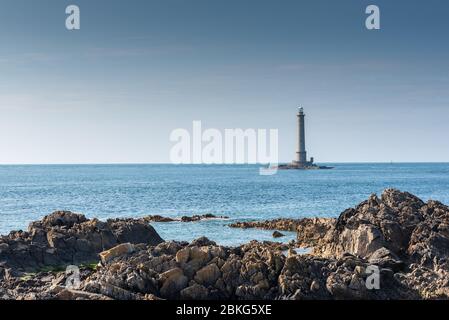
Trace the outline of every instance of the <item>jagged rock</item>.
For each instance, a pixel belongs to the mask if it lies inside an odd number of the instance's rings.
[[[191,242],[190,246],[204,247],[205,246],[215,246],[217,245],[216,242],[212,241],[205,237],[199,237],[201,238],[196,239]]]
[[[62,300],[110,300],[112,299],[108,297],[103,295],[77,290],[63,289],[63,290],[59,292],[56,296],[57,299]]]
[[[392,189],[387,189],[382,195],[380,199],[375,195],[371,195],[368,200],[363,202],[356,207],[344,211],[336,221],[335,227],[331,228],[322,239],[315,244],[314,253],[325,256],[332,257],[340,257],[345,253],[349,253],[368,258],[378,250],[382,248],[389,250],[399,257],[405,255],[413,231],[424,218],[422,210],[424,202],[409,193],[405,193]]]
[[[368,261],[371,265],[376,265],[382,268],[390,268],[396,271],[401,271],[404,267],[404,262],[399,259],[393,252],[383,247],[374,252],[370,257]]]
[[[124,243],[105,251],[101,252],[99,255],[103,264],[107,264],[108,262],[117,257],[119,257],[125,254],[129,254],[133,252],[134,252],[135,248],[131,243]]]
[[[43,227],[48,228],[57,227],[57,226],[61,227],[63,226],[69,228],[73,227],[75,224],[79,224],[87,221],[87,218],[83,215],[74,213],[67,211],[57,211],[43,218],[42,222],[32,223],[30,229],[38,229],[38,225],[41,224]]]
[[[194,246],[189,248],[189,256],[190,260],[187,264],[197,270],[203,266],[208,262],[210,257],[208,251],[208,247],[205,246],[201,247]]]
[[[160,275],[160,280],[162,284],[160,291],[162,297],[171,298],[176,297],[178,293],[186,287],[188,282],[188,278],[184,274],[182,269],[178,268],[173,269],[169,270]]]
[[[209,293],[208,289],[201,285],[195,284],[192,285],[184,289],[180,292],[181,298],[181,299],[188,300],[204,300],[208,299],[208,295]]]
[[[212,285],[218,280],[221,275],[221,271],[220,270],[216,264],[209,264],[198,271],[195,276],[194,279],[197,283],[207,286]]]
[[[424,218],[416,227],[411,234],[409,245],[407,251],[413,261],[425,267],[432,269],[437,272],[449,272],[449,207],[435,201],[429,201],[429,203],[421,208],[421,212]]]
[[[163,241],[153,228],[142,219],[116,219],[103,222],[96,219],[88,220],[85,216],[66,211],[58,211],[45,217],[41,221],[31,222],[27,232],[12,232],[7,236],[0,237],[0,260],[15,272],[24,271],[32,271],[49,266],[60,267],[66,265],[76,265],[98,261],[100,252],[110,249],[122,243],[145,244],[157,245]]]
[[[325,260],[313,258],[310,256],[295,255],[287,258],[279,277],[279,289],[280,295],[296,300],[301,299],[330,299],[331,296],[325,288],[325,281],[331,271]]]
[[[297,240],[298,244],[302,247],[313,247],[317,245],[322,241],[326,241],[326,239],[330,236],[330,232],[334,229],[336,223],[336,219],[330,218],[305,218],[298,221],[296,228],[297,234]]]
[[[137,293],[135,293],[122,287],[118,285],[114,285],[110,279],[110,282],[88,283],[85,286],[83,291],[88,292],[93,292],[103,296],[106,296],[113,299],[120,300],[139,300],[144,298]]]
[[[190,248],[187,247],[180,250],[176,253],[176,262],[181,263],[185,263],[189,260],[190,254]]]

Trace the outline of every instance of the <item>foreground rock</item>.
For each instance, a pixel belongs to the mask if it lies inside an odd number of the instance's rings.
[[[75,289],[68,289],[61,285],[66,277],[64,273],[40,273],[29,278],[20,278],[5,274],[0,289],[0,297],[7,299],[213,299],[449,299],[449,208],[436,201],[424,202],[410,194],[391,189],[385,191],[380,199],[374,195],[354,208],[344,211],[338,219],[303,219],[295,222],[298,233],[298,243],[305,247],[313,247],[313,254],[299,255],[283,244],[256,241],[234,248],[220,246],[204,237],[191,242],[165,242],[157,244],[133,244],[128,241],[100,254],[103,263],[95,270],[82,270],[80,286]]]
[[[31,223],[27,231],[12,232],[7,236],[0,237],[0,280],[6,269],[12,272],[26,271],[31,272],[44,268],[57,267],[68,265],[78,265],[84,263],[88,263],[99,260],[99,253],[114,247],[122,243],[144,244],[157,245],[163,241],[153,228],[145,221],[132,219],[115,219],[104,222],[95,219],[89,220],[83,215],[70,212],[60,211],[47,216],[41,221]]]
[[[314,254],[325,257],[339,258],[348,253],[361,257],[372,263],[384,268],[388,268],[395,272],[408,287],[417,289],[422,297],[431,298],[448,297],[449,291],[449,208],[438,201],[430,201],[426,203],[412,194],[392,189],[387,189],[379,199],[375,194],[354,208],[344,211],[337,220],[334,227],[329,230],[316,244],[314,248]],[[307,245],[307,241],[303,241],[303,245]]]
[[[447,298],[449,294],[449,208],[438,201],[430,201],[426,203],[412,194],[392,189],[386,189],[380,198],[374,195],[354,208],[347,209],[337,219],[329,218],[293,220],[289,219],[236,224],[241,227],[255,227],[267,229],[279,229],[283,226],[295,226],[297,233],[297,246],[302,247],[311,247],[313,256],[339,260],[343,259],[348,255],[356,256],[391,273],[411,290],[416,290],[422,298]]]
[[[94,271],[83,270],[80,287],[75,290],[65,288],[66,275],[62,273],[52,274],[45,273],[37,275],[29,279],[11,279],[2,286],[3,298],[16,299],[108,299],[133,300],[156,299],[261,299],[413,299],[422,297],[414,290],[405,284],[388,269],[381,269],[381,290],[368,290],[365,285],[368,276],[365,272],[369,265],[368,261],[348,254],[340,259],[327,259],[306,255],[291,254],[287,257],[277,247],[267,243],[252,242],[237,248],[221,247],[203,237],[191,243],[167,242],[154,246],[136,245],[133,252],[123,251]]]

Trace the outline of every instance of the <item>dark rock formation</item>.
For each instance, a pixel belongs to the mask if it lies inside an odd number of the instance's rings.
[[[143,219],[148,222],[194,222],[203,220],[216,219],[229,219],[229,217],[225,216],[218,216],[211,214],[207,214],[203,215],[183,216],[180,218],[174,218],[166,217],[158,215],[152,215],[144,217]]]
[[[381,290],[367,290],[365,283],[368,276],[365,271],[369,264],[366,260],[348,254],[338,260],[321,258],[308,255],[292,255],[287,257],[277,248],[266,243],[252,242],[237,248],[230,248],[218,246],[212,242],[206,244],[202,238],[203,246],[198,246],[192,243],[167,242],[154,246],[136,245],[133,252],[124,252],[105,262],[96,272],[83,270],[81,278],[81,286],[76,290],[71,290],[64,287],[66,277],[64,273],[54,275],[45,273],[23,280],[15,278],[6,282],[3,288],[10,299],[108,299],[133,300],[162,298],[167,299],[333,299],[411,299],[420,298],[419,294],[396,278],[390,269],[381,269]]]
[[[58,267],[70,264],[78,264],[98,261],[98,254],[121,243],[140,243],[156,245],[163,241],[152,227],[142,220],[126,219],[116,219],[103,222],[96,219],[89,220],[83,215],[63,211],[59,211],[47,216],[41,221],[31,223],[27,232],[19,231],[0,238],[0,270],[11,269],[15,271],[34,271],[42,268],[53,267]]]
[[[200,245],[172,242],[167,242],[154,247],[147,247],[132,255],[125,256],[107,264],[83,283],[83,290],[94,293],[120,299],[123,295],[142,299],[149,293],[167,299],[236,299],[240,298],[249,299],[264,299],[275,298],[277,294],[277,279],[283,267],[285,258],[280,251],[272,251],[267,247],[255,242],[238,248],[230,248],[218,246],[212,242],[204,243]],[[112,286],[122,289],[116,293],[109,290]]]
[[[274,238],[280,238],[285,236],[284,234],[278,231],[274,231],[272,235]]]
[[[151,215],[143,218],[145,221],[150,222],[172,222],[177,221],[176,219],[168,217],[166,217],[158,215]]]
[[[233,223],[229,225],[229,227],[246,229],[250,228],[254,228],[266,230],[272,230],[291,231],[295,231],[302,220],[296,219],[276,219],[274,220],[259,221],[239,222]]]
[[[423,298],[447,298],[449,294],[449,208],[437,201],[430,201],[426,203],[412,194],[392,189],[386,189],[380,198],[374,195],[354,208],[347,209],[336,219],[317,218],[297,220],[285,219],[278,219],[273,221],[236,223],[232,226],[247,228],[252,227],[271,229],[291,228],[294,224],[297,231],[297,246],[302,247],[312,247],[314,256],[340,260],[349,254],[391,273],[404,285],[410,290],[414,290]]]
[[[328,229],[319,240],[309,244],[314,245],[314,254],[326,257],[338,258],[349,253],[377,263],[383,263],[396,266],[415,263],[438,272],[449,271],[447,259],[449,255],[449,207],[435,201],[430,201],[426,204],[415,196],[392,189],[387,189],[379,199],[376,195],[370,196],[368,200],[363,202],[356,207],[343,212],[337,220],[334,227]],[[307,239],[301,239],[302,244],[307,245]]]

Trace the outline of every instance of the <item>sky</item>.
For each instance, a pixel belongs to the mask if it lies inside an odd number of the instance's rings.
[[[279,129],[280,161],[291,161],[295,156],[296,112],[299,105],[305,108],[307,152],[319,162],[449,162],[449,18],[449,2],[445,0],[410,1],[362,0],[132,0],[124,1],[108,0],[0,0],[0,164],[101,163],[167,163],[173,143],[169,141],[170,132],[177,128],[191,129],[193,120],[201,120],[204,128],[252,128]],[[65,28],[65,8],[72,4],[79,5],[81,13],[81,30],[70,31]],[[371,4],[379,5],[381,15],[381,30],[365,29],[365,8]]]

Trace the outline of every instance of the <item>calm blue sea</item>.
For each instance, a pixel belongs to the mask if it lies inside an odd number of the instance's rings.
[[[165,240],[190,240],[204,235],[222,244],[233,245],[246,242],[253,239],[272,240],[270,231],[232,229],[226,226],[233,221],[271,219],[281,217],[336,217],[342,211],[359,203],[373,193],[380,193],[384,188],[393,187],[416,194],[424,200],[435,199],[449,205],[449,164],[394,164],[326,164],[335,166],[334,170],[290,171],[280,171],[274,176],[259,176],[258,171],[259,166],[247,165],[219,165],[215,166],[197,165],[180,166],[170,165],[80,165],[0,166],[0,233],[5,234],[12,230],[25,229],[30,221],[37,220],[56,210],[69,210],[102,219],[117,217],[136,217],[157,214],[174,217],[209,213],[229,216],[231,220],[216,220],[191,223],[158,223],[153,225]],[[287,240],[293,238],[294,234],[288,234]]]

